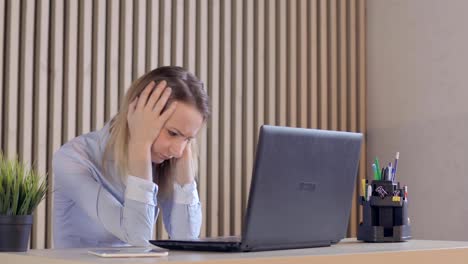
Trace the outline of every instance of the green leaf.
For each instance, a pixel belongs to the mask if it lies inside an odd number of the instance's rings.
[[[7,159],[0,151],[0,215],[20,215],[31,214],[41,201],[44,199],[47,192],[47,181],[45,180],[47,175],[44,177],[25,163],[19,161],[17,157],[14,159]]]

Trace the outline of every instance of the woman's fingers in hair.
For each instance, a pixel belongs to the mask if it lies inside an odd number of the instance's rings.
[[[148,101],[146,104],[147,109],[150,111],[152,111],[156,103],[159,99],[163,93],[165,91],[166,91],[167,82],[163,80],[156,85],[156,88],[154,88],[153,92],[148,99]]]
[[[155,86],[155,84],[153,81],[149,83],[141,93],[137,104],[137,109],[138,109],[142,110],[145,106],[147,101],[153,90]]]
[[[177,102],[172,102],[168,108],[167,108],[165,112],[160,115],[160,118],[163,124],[165,124],[165,123],[174,112],[175,111],[177,106]]]
[[[133,101],[129,104],[128,109],[128,115],[132,115],[134,112],[138,101],[138,97],[139,96],[135,97]]]
[[[169,98],[171,94],[172,90],[170,87],[167,87],[162,94],[159,99],[154,106],[154,107],[152,110],[157,113],[160,114],[166,105]]]

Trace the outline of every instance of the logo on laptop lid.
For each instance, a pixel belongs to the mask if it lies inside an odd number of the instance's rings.
[[[299,190],[301,191],[314,192],[316,188],[316,183],[310,182],[301,182],[299,185]]]

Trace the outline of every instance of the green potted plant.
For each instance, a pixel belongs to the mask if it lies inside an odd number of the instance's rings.
[[[0,151],[0,251],[27,251],[30,232],[33,220],[32,212],[44,198],[47,190],[47,185],[38,172],[18,160],[17,158],[9,160],[4,157]]]

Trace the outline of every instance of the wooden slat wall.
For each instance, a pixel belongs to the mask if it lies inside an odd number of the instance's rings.
[[[4,78],[4,65],[6,60],[4,51],[6,39],[5,23],[6,19],[0,19],[0,58],[2,58],[2,62],[0,64],[0,84],[2,88],[0,91],[0,146],[3,151],[3,143],[2,145],[3,139],[4,129],[6,129],[6,125],[4,124],[5,120],[3,117],[4,105],[4,95],[5,91]],[[0,0],[0,17],[5,18],[6,14],[5,5],[5,0]]]
[[[32,134],[33,124],[33,96],[31,96],[33,93],[32,85],[34,77],[34,60],[34,48],[33,44],[35,25],[34,17],[35,7],[34,1],[23,2],[22,10],[24,15],[21,18],[21,25],[20,38],[24,40],[20,42],[20,49],[24,57],[20,63],[20,72],[18,92],[19,92],[19,107],[24,110],[20,112],[18,128],[19,126],[19,138],[23,139],[19,143],[19,155],[23,162],[30,163],[33,156]]]
[[[0,148],[8,157],[19,156],[21,160],[34,164],[42,172],[50,171],[53,153],[63,143],[76,136],[102,127],[118,110],[120,101],[133,80],[153,68],[164,65],[184,66],[202,79],[211,98],[212,116],[199,136],[200,158],[199,175],[199,188],[204,218],[201,236],[239,235],[247,202],[259,125],[266,124],[366,132],[365,104],[366,79],[365,52],[366,0],[135,0],[131,1],[51,0],[0,0]],[[39,207],[35,215],[31,246],[35,248],[52,247],[52,233],[51,219],[53,198],[50,194]],[[347,235],[355,237],[359,216],[356,191]],[[160,217],[155,228],[155,237],[167,238]],[[365,154],[363,151],[360,164],[359,179],[365,177]]]

